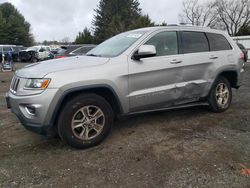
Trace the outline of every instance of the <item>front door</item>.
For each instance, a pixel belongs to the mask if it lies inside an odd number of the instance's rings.
[[[154,34],[145,44],[150,45],[155,45],[157,54],[155,57],[144,58],[138,61],[129,59],[129,93],[130,111],[146,110],[151,109],[165,107],[173,105],[179,99],[179,95],[176,92],[176,80],[181,78],[181,62],[178,47],[177,32],[173,31],[165,31]]]

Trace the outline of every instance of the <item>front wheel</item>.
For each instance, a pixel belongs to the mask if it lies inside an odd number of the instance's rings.
[[[37,63],[38,61],[39,60],[35,57],[32,57],[31,59],[31,63]]]
[[[221,76],[219,76],[216,80],[210,92],[208,99],[209,105],[211,110],[215,112],[223,112],[227,110],[230,107],[232,99],[232,91],[231,86],[229,82],[225,77]]]
[[[58,124],[58,132],[62,140],[69,144],[71,146],[75,148],[81,149],[90,147],[94,146],[98,144],[106,138],[111,129],[113,122],[113,112],[111,107],[105,99],[100,96],[93,94],[82,94],[84,95],[79,95],[67,102],[62,111],[59,117]]]

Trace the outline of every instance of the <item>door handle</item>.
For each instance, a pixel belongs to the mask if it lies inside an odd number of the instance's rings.
[[[173,60],[169,62],[172,64],[178,64],[183,62],[181,60],[173,59]]]
[[[214,55],[210,56],[210,59],[218,59],[218,56],[212,56]]]

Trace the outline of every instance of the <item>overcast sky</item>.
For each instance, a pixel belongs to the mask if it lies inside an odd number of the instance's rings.
[[[72,42],[78,33],[78,32],[83,30],[85,26],[91,27],[91,22],[93,18],[94,12],[94,8],[96,8],[99,0],[0,0],[0,4],[7,1],[10,2],[23,14],[25,18],[31,25],[31,32],[34,34],[35,40],[41,42],[45,40],[56,40],[60,41],[65,37],[69,37]],[[169,24],[175,24],[179,23],[178,19],[178,15],[182,8],[182,0],[139,0],[142,10],[144,14],[148,14],[153,21],[157,23],[161,23],[164,21]]]

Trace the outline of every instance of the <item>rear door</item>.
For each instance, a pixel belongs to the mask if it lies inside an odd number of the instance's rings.
[[[235,63],[237,56],[235,58],[235,54],[230,44],[224,36],[220,34],[214,33],[206,33],[207,36],[209,40],[210,46],[210,48],[212,55],[217,62],[217,64],[222,63],[228,63],[230,66],[230,63],[235,64]]]
[[[181,31],[181,43],[183,56],[181,65],[182,67],[181,82],[176,83],[177,90],[181,97],[180,103],[186,103],[198,101],[204,95],[204,91],[208,88],[210,80],[211,72],[215,69],[213,69],[216,58],[211,53],[209,47],[209,43],[205,33],[204,32],[190,31]]]

